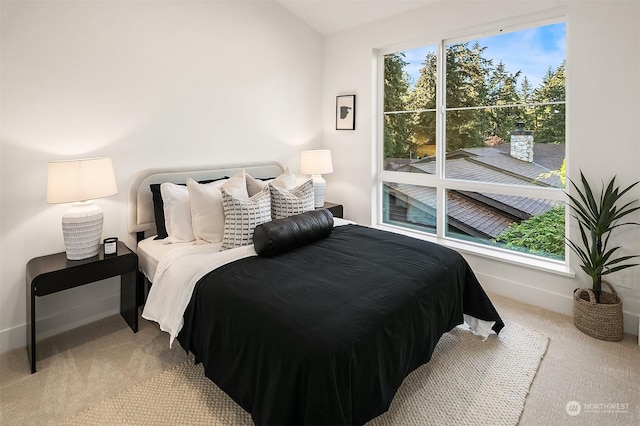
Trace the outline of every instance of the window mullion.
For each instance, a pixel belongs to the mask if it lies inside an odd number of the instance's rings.
[[[444,58],[444,42],[442,39],[437,46],[436,67],[437,72],[436,81],[436,136],[436,173],[439,183],[437,186],[437,200],[436,233],[439,239],[445,237],[446,217],[446,207],[445,203],[446,197],[446,191],[443,182],[445,178],[446,142],[445,136],[446,134],[445,119],[446,97],[446,62]]]

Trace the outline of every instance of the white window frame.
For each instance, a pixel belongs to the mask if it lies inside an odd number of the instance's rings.
[[[376,140],[374,155],[376,176],[373,221],[375,227],[438,243],[466,253],[571,277],[575,276],[569,264],[569,248],[565,245],[565,261],[551,259],[483,244],[462,240],[445,235],[446,190],[456,190],[482,192],[538,198],[566,202],[568,198],[562,189],[536,186],[512,185],[453,179],[445,177],[445,166],[446,144],[443,143],[446,131],[445,108],[446,73],[443,64],[445,46],[452,43],[463,42],[500,34],[503,30],[515,31],[562,22],[568,27],[566,16],[556,11],[546,16],[530,19],[513,21],[504,25],[497,24],[449,37],[439,37],[435,42],[433,38],[377,50],[374,55],[376,75],[377,102],[374,133]],[[437,67],[436,120],[436,174],[410,173],[384,170],[382,166],[384,157],[384,56],[424,46],[436,46]],[[385,182],[410,184],[435,188],[437,195],[437,209],[436,234],[426,232],[383,222],[383,187]],[[569,143],[567,119],[565,117],[565,151],[566,167],[569,171]],[[569,209],[565,208],[565,238],[569,232]],[[569,94],[566,90],[565,105],[569,104]]]

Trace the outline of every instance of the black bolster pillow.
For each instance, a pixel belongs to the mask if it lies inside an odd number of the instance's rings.
[[[307,212],[281,219],[273,220],[257,226],[254,231],[253,237],[254,247],[258,255],[266,257],[272,257],[301,246],[308,244],[326,237],[331,234],[333,227],[333,215],[327,209],[321,209]]]

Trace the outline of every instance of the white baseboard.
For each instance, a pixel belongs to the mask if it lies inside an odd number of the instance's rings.
[[[43,339],[72,329],[119,313],[120,311],[120,296],[119,293],[89,303],[56,313],[47,317],[37,319],[36,323],[37,337],[38,341]],[[21,325],[0,331],[0,352],[5,352],[22,347],[26,347],[27,326],[26,322]]]
[[[553,292],[511,281],[484,273],[476,273],[477,276],[485,291],[498,294],[507,297],[532,305],[556,312],[571,316],[573,315],[573,298],[567,295]],[[629,312],[623,310],[624,331],[637,337],[640,332],[639,316],[636,314]]]

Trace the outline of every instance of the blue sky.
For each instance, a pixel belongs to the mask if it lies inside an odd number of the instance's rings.
[[[501,34],[490,37],[476,39],[482,47],[486,46],[483,56],[488,59],[493,59],[494,65],[501,61],[505,64],[507,72],[516,73],[519,69],[522,73],[518,83],[522,82],[522,78],[525,74],[534,87],[538,86],[549,67],[557,68],[566,57],[566,27],[564,23],[550,25]],[[419,72],[427,52],[431,51],[435,52],[435,45],[405,51],[405,61],[409,62],[405,69],[415,82],[419,76]]]

